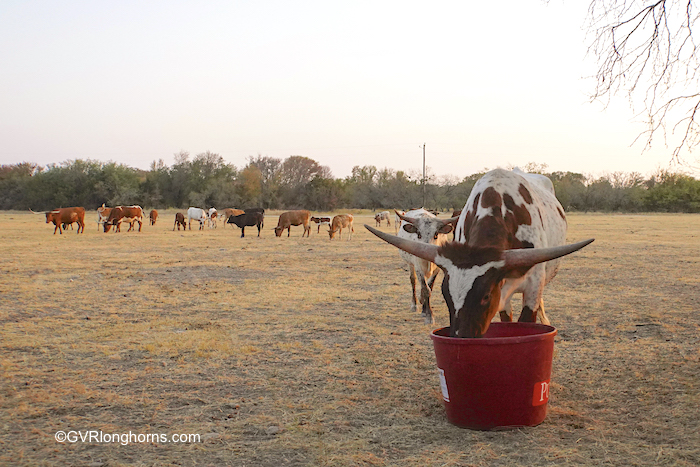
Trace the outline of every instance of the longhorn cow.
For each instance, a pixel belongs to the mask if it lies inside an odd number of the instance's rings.
[[[457,222],[456,241],[440,245],[422,243],[386,234],[366,225],[369,230],[382,239],[406,252],[436,264],[445,274],[442,284],[442,291],[450,313],[450,336],[463,338],[480,337],[486,332],[493,317],[499,312],[502,321],[512,321],[510,302],[513,293],[523,293],[523,307],[519,318],[520,322],[535,322],[538,316],[544,324],[550,324],[545,314],[542,296],[545,285],[553,279],[560,265],[560,258],[576,251],[591,243],[593,239],[565,245],[567,225],[564,209],[542,179],[516,170],[494,169],[477,181]]]

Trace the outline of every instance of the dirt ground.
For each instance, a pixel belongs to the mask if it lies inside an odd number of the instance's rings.
[[[292,228],[291,237],[275,238],[276,213],[268,213],[261,236],[251,227],[241,239],[238,227],[173,232],[174,211],[166,211],[155,226],[144,225],[141,232],[104,233],[96,231],[96,213],[89,211],[85,233],[54,235],[42,216],[15,212],[0,212],[0,444],[0,466],[399,466],[700,465],[700,215],[569,215],[569,241],[596,237],[596,242],[564,260],[558,276],[545,290],[546,314],[557,329],[548,416],[540,426],[484,433],[455,427],[446,420],[429,332],[450,322],[438,282],[433,296],[436,324],[425,325],[419,313],[410,313],[408,274],[395,249],[378,240],[360,225],[374,222],[369,213],[356,213],[354,237],[331,241],[323,231],[301,239],[301,227]]]

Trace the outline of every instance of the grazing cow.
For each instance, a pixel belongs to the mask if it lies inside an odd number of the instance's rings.
[[[217,227],[217,223],[218,211],[214,208],[213,207],[209,209],[208,214],[208,226],[211,230],[211,228],[215,228]]]
[[[154,226],[156,222],[158,217],[158,213],[157,210],[154,209],[150,211],[149,215],[150,225]]]
[[[346,227],[349,231],[348,236],[348,242],[351,238],[353,232],[354,234],[354,229],[353,225],[354,217],[350,214],[341,214],[333,217],[331,225],[328,232],[331,240],[335,237],[336,232],[341,240],[342,236],[342,229]]]
[[[109,216],[111,212],[112,208],[107,207],[106,208],[104,202],[102,206],[97,208],[97,212],[98,216],[97,221],[98,231],[99,233],[100,225],[105,223]]]
[[[390,219],[390,215],[388,211],[383,211],[381,212],[376,214],[375,217],[375,226],[381,226],[381,222],[385,220],[387,222],[387,226],[391,226]]]
[[[311,216],[310,221],[315,223],[316,225],[317,223],[317,233],[320,233],[320,227],[323,225],[327,225],[330,229],[331,222],[331,218],[329,217],[312,217]]]
[[[257,226],[258,232],[258,237],[260,236],[260,232],[262,228],[264,216],[261,212],[258,211],[246,212],[245,213],[234,216],[233,215],[228,218],[227,223],[234,224],[238,226],[242,230],[241,234],[241,238],[245,237],[244,236],[244,230],[246,226]]]
[[[510,299],[514,293],[523,293],[523,307],[519,318],[520,322],[535,322],[538,315],[544,324],[550,323],[544,312],[542,296],[544,287],[555,275],[562,257],[578,250],[591,243],[593,239],[571,244],[565,244],[567,224],[564,212],[556,197],[535,178],[518,171],[494,169],[477,181],[457,222],[457,241],[441,245],[429,245],[392,236],[367,226],[376,235],[401,249],[427,261],[432,261],[444,271],[443,295],[450,311],[450,335],[455,338],[480,337],[486,332],[493,317],[500,311],[501,321],[511,321]]]
[[[183,214],[179,212],[175,214],[175,221],[173,229],[173,231],[175,230],[175,226],[177,226],[177,230],[179,231],[180,230],[180,226],[182,226],[183,231],[186,230],[187,224],[185,220],[184,214]]]
[[[453,228],[452,222],[456,222],[458,218],[442,220],[426,210],[422,209],[411,210],[403,214],[396,211],[399,220],[399,238],[434,245],[442,245],[448,241],[447,235]],[[433,323],[433,316],[430,301],[432,290],[439,270],[432,262],[421,259],[405,252],[401,251],[399,256],[409,265],[409,278],[412,286],[411,301],[411,311],[415,312],[417,308],[417,292],[416,281],[420,283],[420,291],[419,300],[421,304],[421,312],[425,322],[429,324]]]
[[[104,232],[107,233],[110,229],[111,226],[115,226],[115,233],[121,231],[121,224],[126,221],[130,226],[127,232],[133,230],[135,221],[139,223],[139,232],[141,232],[144,215],[143,210],[140,206],[135,205],[133,206],[118,206],[112,209],[109,216],[104,224]]]
[[[189,230],[191,230],[191,222],[193,219],[199,222],[200,225],[199,230],[203,230],[204,225],[208,218],[207,211],[200,208],[189,207],[187,214]]]
[[[231,217],[229,216],[242,214],[246,211],[240,209],[230,208],[226,208],[221,211],[222,213],[221,215],[222,219],[226,219],[226,220]],[[224,227],[225,227],[228,222],[224,222]],[[233,224],[232,227],[233,229]]]
[[[284,229],[288,229],[288,238],[290,235],[290,230],[291,226],[296,226],[303,225],[304,229],[302,236],[302,239],[306,234],[307,238],[310,234],[310,212],[307,210],[296,210],[282,213],[279,218],[278,222],[278,226],[274,228],[276,236],[280,237]]]
[[[46,223],[55,223],[54,236],[58,229],[59,234],[62,234],[62,229],[65,229],[64,225],[70,225],[74,222],[77,222],[78,226],[77,233],[79,234],[84,231],[84,223],[85,209],[82,207],[70,207],[66,208],[60,208],[45,213],[46,217]]]

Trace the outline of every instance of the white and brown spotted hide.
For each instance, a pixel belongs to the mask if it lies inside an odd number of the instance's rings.
[[[499,267],[483,255],[483,250],[492,248],[500,252],[511,249],[555,247],[565,244],[567,224],[563,208],[555,196],[551,181],[542,175],[496,169],[484,175],[475,185],[463,209],[456,227],[455,242],[471,247],[471,250],[448,250],[453,257],[445,260],[449,267],[447,293],[452,301],[454,318],[461,321],[464,316],[458,316],[494,300],[497,310],[488,313],[492,317],[496,311],[500,311],[502,321],[513,321],[510,300],[514,293],[523,293],[523,307],[518,321],[535,321],[538,316],[545,325],[550,323],[545,314],[542,297],[544,286],[555,276],[560,264],[560,258],[535,265],[523,274],[510,273],[501,277],[488,269]],[[480,318],[469,327],[471,335],[481,335],[489,325]],[[485,283],[492,283],[497,278],[501,286],[486,291]],[[468,260],[464,257],[468,252],[473,259]],[[485,294],[478,296],[482,288]]]

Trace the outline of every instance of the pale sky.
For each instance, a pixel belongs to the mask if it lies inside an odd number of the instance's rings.
[[[506,0],[498,2],[328,1],[86,1],[2,0],[0,9],[0,163],[36,162],[42,165],[76,159],[113,161],[146,170],[158,158],[172,166],[175,152],[188,151],[192,156],[210,150],[241,169],[249,156],[306,156],[330,167],[335,177],[346,177],[355,165],[421,171],[423,142],[431,173],[461,178],[484,168],[535,163],[547,164],[549,169],[594,174],[622,171],[649,174],[668,165],[671,151],[659,137],[653,149],[643,152],[643,143],[633,141],[646,128],[621,94],[607,107],[589,101],[596,65],[586,57],[585,0]]]

